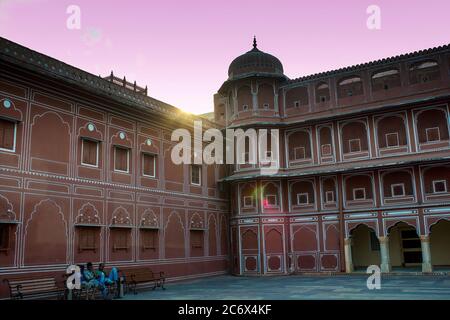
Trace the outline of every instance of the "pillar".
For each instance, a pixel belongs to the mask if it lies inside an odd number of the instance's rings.
[[[422,253],[422,272],[426,273],[427,272],[432,272],[431,256],[430,245],[430,240],[428,235],[421,235],[420,237]]]
[[[237,93],[237,89],[235,88],[234,87],[232,92],[233,98],[233,106],[234,112],[233,117],[236,118],[238,113],[238,104]]]
[[[252,97],[253,113],[257,113],[258,111],[258,97],[257,92],[253,92],[252,90]]]
[[[278,95],[276,92],[274,95],[274,110],[276,115],[280,114],[279,113],[279,108]]]
[[[351,238],[345,238],[344,241],[344,245],[345,265],[345,269],[346,273],[352,273],[353,271],[352,251],[351,246]]]
[[[225,105],[225,126],[227,126],[230,119],[230,109],[231,107],[228,100],[227,102],[226,100]]]
[[[294,268],[294,255],[292,253],[288,253],[287,257],[288,265],[288,273],[290,274],[294,272],[295,271]]]
[[[379,237],[380,246],[381,264],[380,268],[382,273],[387,273],[391,271],[390,257],[389,250],[389,237],[387,236],[382,236],[384,237]]]

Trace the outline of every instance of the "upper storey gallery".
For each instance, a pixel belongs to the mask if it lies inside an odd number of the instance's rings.
[[[288,123],[325,118],[335,115],[337,110],[342,114],[374,109],[389,105],[398,105],[407,101],[411,103],[447,94],[450,87],[450,45],[443,46],[326,72],[290,80],[284,73],[283,66],[279,59],[258,49],[255,38],[253,45],[253,49],[233,60],[229,67],[228,78],[221,86],[214,98],[216,121],[228,126],[236,126],[254,123],[274,123],[283,122]]]

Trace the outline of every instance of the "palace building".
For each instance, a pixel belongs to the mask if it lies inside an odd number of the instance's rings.
[[[229,212],[226,190],[218,187],[217,181],[225,176],[224,167],[176,165],[171,162],[171,132],[178,128],[192,129],[194,118],[165,103],[149,97],[146,89],[112,74],[104,78],[83,71],[0,37],[0,297],[6,297],[9,289],[2,279],[32,274],[40,278],[51,274],[63,276],[68,265],[91,262],[95,264],[101,262],[124,269],[128,267],[150,266],[154,272],[164,271],[169,281],[227,273],[229,254],[228,226]],[[213,123],[203,120],[204,127],[218,127]]]
[[[233,60],[228,69],[228,77],[215,96],[215,121],[228,128],[277,128],[279,132],[279,173],[272,175],[263,175],[258,165],[236,165],[222,181],[230,186],[230,269],[233,274],[283,274],[295,272],[353,272],[377,264],[384,273],[404,269],[431,272],[450,266],[450,161],[449,118],[450,84],[450,46],[444,46],[290,80],[284,75],[282,63],[275,57],[259,50],[254,39],[253,49]],[[258,147],[247,144],[245,152]]]
[[[271,275],[310,272],[354,272],[375,264],[385,273],[408,268],[424,272],[438,271],[450,266],[450,150],[449,125],[450,77],[450,46],[444,46],[296,79],[285,77],[281,60],[260,50],[254,40],[253,49],[233,60],[228,70],[228,78],[214,96],[214,121],[187,114],[170,105],[150,97],[147,89],[113,74],[103,77],[94,75],[0,37],[0,297],[6,297],[8,289],[1,279],[25,275],[39,277],[64,274],[68,265],[90,262],[125,268],[148,265],[155,272],[164,271],[171,281],[229,273],[237,275]],[[265,175],[258,164],[222,165],[175,165],[171,160],[171,132],[179,127],[193,131],[193,121],[202,119],[204,128],[279,129],[279,150],[279,172]],[[248,148],[258,147],[247,143]]]

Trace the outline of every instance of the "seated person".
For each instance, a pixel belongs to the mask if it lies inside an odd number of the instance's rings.
[[[86,269],[83,268],[82,275],[82,279],[83,279],[82,283],[84,283],[87,288],[90,288],[99,287],[100,285],[99,281],[97,280],[94,272],[93,265],[91,262],[88,262],[86,266]]]
[[[99,286],[104,298],[107,298],[108,294],[108,286],[110,286],[117,283],[119,279],[118,272],[117,268],[113,267],[109,273],[109,275],[107,275],[104,269],[104,264],[100,262],[98,269],[95,273],[96,278],[99,284]]]
[[[98,281],[102,284],[110,285],[115,283],[119,280],[118,271],[116,267],[113,267],[110,272],[109,275],[106,275],[104,263],[100,263],[97,271],[96,272],[96,276]]]

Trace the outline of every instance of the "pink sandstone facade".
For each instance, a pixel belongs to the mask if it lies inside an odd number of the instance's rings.
[[[165,271],[170,281],[227,273],[238,275],[272,275],[299,272],[350,272],[373,264],[380,265],[383,272],[409,267],[428,272],[450,265],[450,150],[449,127],[450,75],[450,48],[446,46],[291,80],[283,74],[283,65],[276,58],[255,48],[231,62],[228,78],[214,96],[215,122],[203,121],[204,128],[275,128],[280,130],[280,171],[274,175],[262,175],[257,165],[174,165],[170,159],[172,130],[179,128],[191,130],[195,117],[184,114],[174,107],[147,96],[147,90],[112,75],[103,79],[4,39],[0,39],[0,279],[28,274],[38,277],[49,274],[62,276],[68,265],[90,261],[120,267],[150,266],[154,271]],[[0,297],[7,297],[7,287],[0,282]]]
[[[236,58],[229,67],[228,77],[215,96],[215,120],[226,128],[279,128],[280,171],[274,175],[262,175],[257,165],[235,165],[228,176],[220,181],[230,184],[230,207],[231,273],[240,275],[263,274],[286,274],[294,272],[352,272],[376,264],[386,273],[408,267],[424,272],[436,271],[450,265],[450,142],[449,138],[450,48],[445,46],[295,79],[288,79],[283,73],[283,66],[277,58],[258,49],[255,41],[252,50]],[[254,150],[258,146],[246,145]]]
[[[0,39],[0,115],[1,123],[0,176],[0,297],[7,296],[7,287],[1,279],[28,274],[38,277],[48,274],[62,275],[70,263],[103,262],[123,268],[145,265],[151,266],[154,271],[164,271],[173,280],[226,273],[228,266],[228,202],[225,192],[217,187],[216,181],[224,176],[224,170],[218,166],[203,166],[200,185],[189,184],[189,165],[176,166],[170,161],[171,133],[175,128],[192,127],[192,119],[172,106],[148,97],[142,92],[87,73],[4,39]],[[205,127],[215,125],[207,122]]]

